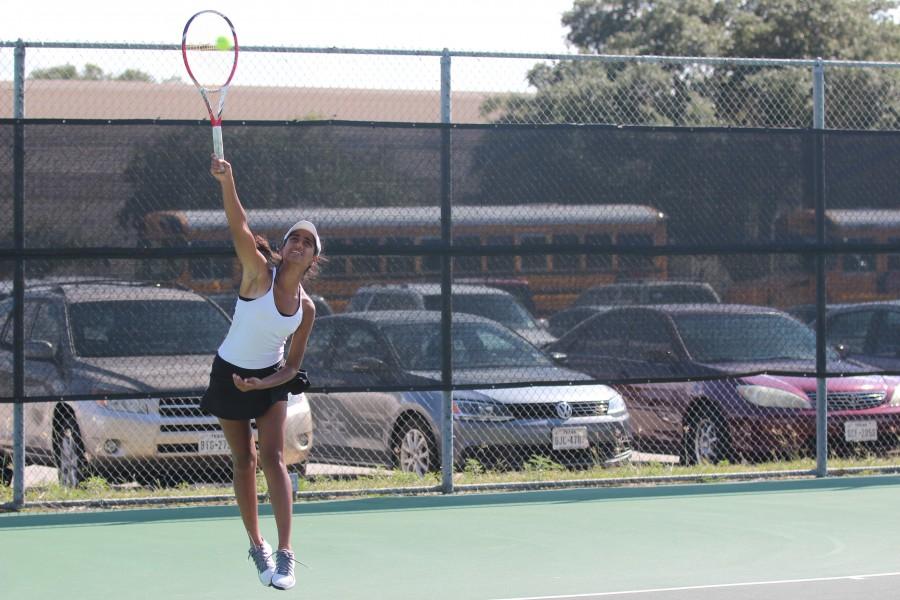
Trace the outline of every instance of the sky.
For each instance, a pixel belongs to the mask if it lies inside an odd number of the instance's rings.
[[[15,11],[10,11],[0,22],[0,39],[10,41],[20,38],[30,41],[178,42],[183,24],[192,13],[211,8],[224,13],[234,22],[242,43],[248,45],[338,46],[347,47],[441,49],[507,51],[566,52],[565,31],[560,22],[561,13],[573,5],[573,0],[258,0],[254,2],[232,0],[128,2],[121,0],[33,0],[15,3]]]
[[[573,0],[190,0],[157,0],[153,2],[130,2],[125,0],[28,0],[17,3],[0,21],[0,40],[103,42],[179,43],[183,25],[190,15],[200,10],[212,8],[224,13],[234,22],[241,46],[284,46],[438,50],[442,49],[502,52],[572,53],[565,40],[566,30],[561,23],[561,14],[573,5]],[[534,64],[534,60],[515,65],[511,74],[500,68],[490,77],[508,77],[521,83],[523,71]],[[116,70],[91,57],[106,71]],[[37,62],[52,61],[57,57],[46,57]],[[159,72],[154,74],[163,78],[171,75]],[[70,60],[78,66],[79,57]]]

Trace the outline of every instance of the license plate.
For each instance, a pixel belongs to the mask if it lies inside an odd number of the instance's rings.
[[[845,423],[845,440],[849,442],[856,442],[877,441],[877,421],[849,421]]]
[[[230,451],[228,444],[223,433],[220,432],[216,433],[201,434],[198,445],[198,454],[215,455],[228,454]]]
[[[589,448],[589,441],[586,427],[560,427],[552,429],[552,444],[554,450],[581,449]]]

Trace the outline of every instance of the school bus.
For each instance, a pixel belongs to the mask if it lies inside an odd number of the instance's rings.
[[[278,245],[286,228],[298,218],[310,219],[317,225],[328,261],[310,287],[339,311],[360,285],[440,280],[440,254],[429,254],[440,241],[440,207],[380,207],[364,208],[257,209],[247,211],[250,228]],[[453,208],[453,245],[470,247],[494,245],[574,244],[663,246],[666,242],[666,215],[651,206],[631,204],[601,205],[458,206]],[[576,296],[589,286],[624,280],[667,278],[666,257],[631,255],[541,253],[537,254],[464,256],[454,257],[454,277],[518,280],[528,281],[538,315],[544,315],[569,305]],[[220,247],[232,244],[223,210],[166,210],[145,214],[140,242],[146,247]],[[239,281],[239,266],[234,258],[196,258],[144,262],[142,277],[169,280],[210,295],[235,291]],[[387,256],[377,249],[384,245],[420,248],[421,254]],[[358,255],[327,256],[330,243],[360,248]]]
[[[849,303],[900,299],[900,253],[847,253],[826,256],[826,294],[828,303]],[[765,277],[733,284],[725,294],[726,301],[782,307],[791,307],[814,302],[816,289],[815,262],[813,256],[783,255],[774,259],[772,272]],[[873,244],[900,244],[900,210],[888,209],[830,209],[825,211],[826,241]],[[815,242],[815,212],[809,208],[787,213],[775,221],[775,237],[777,241]]]

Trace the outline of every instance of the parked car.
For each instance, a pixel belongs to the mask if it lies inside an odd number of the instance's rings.
[[[316,443],[311,460],[318,462],[389,466],[421,475],[440,467],[442,391],[372,391],[373,387],[435,386],[441,379],[441,313],[434,311],[372,311],[340,314],[318,319],[303,362],[320,386],[332,388],[353,386],[354,390],[310,394],[310,403],[316,428]],[[586,381],[588,376],[558,366],[531,344],[493,321],[470,314],[457,314],[452,325],[453,380],[455,384],[485,384],[484,388],[452,392],[454,462],[458,467],[471,457],[487,465],[518,465],[536,454],[569,466],[610,465],[629,459],[631,452],[627,410],[619,394],[606,385],[539,385],[544,381]],[[538,381],[535,387],[493,389],[491,384]]]
[[[771,374],[775,371],[798,374],[815,372],[815,339],[813,330],[785,313],[762,307],[733,305],[697,304],[612,309],[588,318],[548,349],[566,355],[565,365],[590,374],[600,380],[621,380],[616,386],[626,400],[632,419],[632,429],[638,449],[679,454],[685,463],[710,462],[744,457],[756,459],[789,453],[804,452],[814,448],[816,380],[811,377]],[[828,358],[830,370],[847,375],[828,379],[828,430],[830,447],[841,451],[863,444],[876,447],[897,445],[900,428],[900,378],[852,375],[868,368],[830,352]]]
[[[886,371],[900,371],[900,302],[875,302],[867,303],[829,306],[826,317],[826,333],[828,344],[834,347],[841,347],[846,357]]]
[[[479,285],[453,284],[452,290],[453,313],[466,313],[478,315],[498,322],[511,329],[536,346],[540,347],[552,342],[556,339],[512,294],[501,289]],[[359,288],[347,305],[346,312],[385,310],[441,310],[441,285],[432,283],[419,284],[370,285]]]
[[[537,315],[537,308],[535,304],[531,287],[526,279],[513,277],[464,277],[454,277],[453,281],[454,285],[459,284],[483,285],[504,290],[514,296],[530,314]]]
[[[203,478],[230,470],[230,454],[216,418],[200,412],[200,393],[207,385],[211,361],[229,326],[229,316],[212,302],[193,292],[150,284],[111,281],[36,285],[26,288],[24,310],[25,396],[54,400],[25,403],[25,446],[27,463],[56,466],[61,484],[75,486],[92,472],[113,480],[164,481]],[[307,399],[302,394],[289,398],[285,461],[298,466],[306,460],[312,441],[312,424]],[[12,397],[13,359],[13,298],[0,300],[0,394]],[[9,458],[12,451],[12,404],[0,402],[0,454],[6,484],[12,479]],[[170,392],[176,397],[155,397]]]
[[[817,308],[815,304],[801,304],[786,308],[785,312],[804,323],[811,324],[816,320],[817,314]]]
[[[606,306],[589,306],[574,306],[560,311],[551,316],[548,320],[548,329],[550,333],[558,338],[563,336],[580,323],[592,316],[610,309],[612,307]]]
[[[709,284],[698,282],[666,281],[646,281],[608,284],[591,287],[580,294],[574,302],[574,306],[600,306],[647,305],[670,304],[721,303],[720,297]]]

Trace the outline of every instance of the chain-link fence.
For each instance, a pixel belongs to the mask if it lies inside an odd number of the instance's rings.
[[[288,226],[302,216],[317,223],[328,260],[307,287],[317,304],[317,320],[303,363],[314,386],[288,398],[285,460],[305,495],[559,485],[718,477],[809,475],[838,470],[894,470],[900,436],[900,223],[895,180],[896,65],[771,61],[249,48],[226,107],[225,146],[252,229],[277,245]],[[213,356],[228,329],[240,279],[216,183],[207,173],[210,138],[197,92],[178,78],[181,58],[174,47],[3,43],[0,47],[1,178],[0,264],[0,500],[22,505],[229,497],[230,454],[217,421],[199,408]]]

